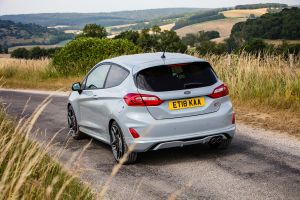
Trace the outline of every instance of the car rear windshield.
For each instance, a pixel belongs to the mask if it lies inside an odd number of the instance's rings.
[[[186,63],[167,65],[153,67],[142,70],[137,74],[136,79],[136,84],[139,89],[150,91],[158,92],[179,90],[195,88],[204,87],[212,85],[216,83],[217,79],[215,74],[209,63],[205,62],[196,62],[192,63]]]

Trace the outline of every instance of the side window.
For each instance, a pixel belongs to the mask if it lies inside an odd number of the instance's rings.
[[[101,65],[96,68],[88,75],[85,86],[85,89],[100,89],[104,87],[104,83],[108,72],[110,67],[110,65]]]
[[[112,65],[107,77],[105,87],[106,88],[114,87],[119,85],[126,79],[129,74],[129,71],[123,68],[116,65]]]

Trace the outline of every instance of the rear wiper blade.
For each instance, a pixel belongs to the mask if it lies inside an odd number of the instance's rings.
[[[193,82],[189,83],[185,83],[184,86],[185,89],[190,88],[198,87],[199,86],[203,86],[204,84],[200,82]]]

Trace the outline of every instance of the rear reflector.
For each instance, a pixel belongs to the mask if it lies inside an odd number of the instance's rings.
[[[228,95],[229,93],[228,87],[224,84],[221,85],[214,89],[213,93],[209,95],[208,96],[212,98],[220,98]]]
[[[235,114],[234,112],[232,115],[232,124],[235,124],[236,123],[236,119]]]
[[[140,135],[136,132],[137,131],[132,128],[129,128],[129,130],[130,132],[133,137],[134,139],[135,137],[135,139],[140,137]]]
[[[124,100],[128,106],[157,106],[163,103],[163,99],[162,101],[159,97],[153,95],[143,94],[130,93],[125,96],[124,95]]]

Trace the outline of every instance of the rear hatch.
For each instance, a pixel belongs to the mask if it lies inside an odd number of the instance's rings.
[[[157,66],[144,69],[138,72],[135,77],[135,81],[139,94],[152,95],[164,101],[160,105],[154,106],[147,106],[149,113],[156,119],[167,119],[190,116],[205,114],[215,112],[219,109],[219,104],[216,104],[217,100],[216,100],[207,96],[213,93],[215,88],[221,84],[218,80],[215,73],[208,62],[194,62],[190,63],[185,63],[166,65]]]

